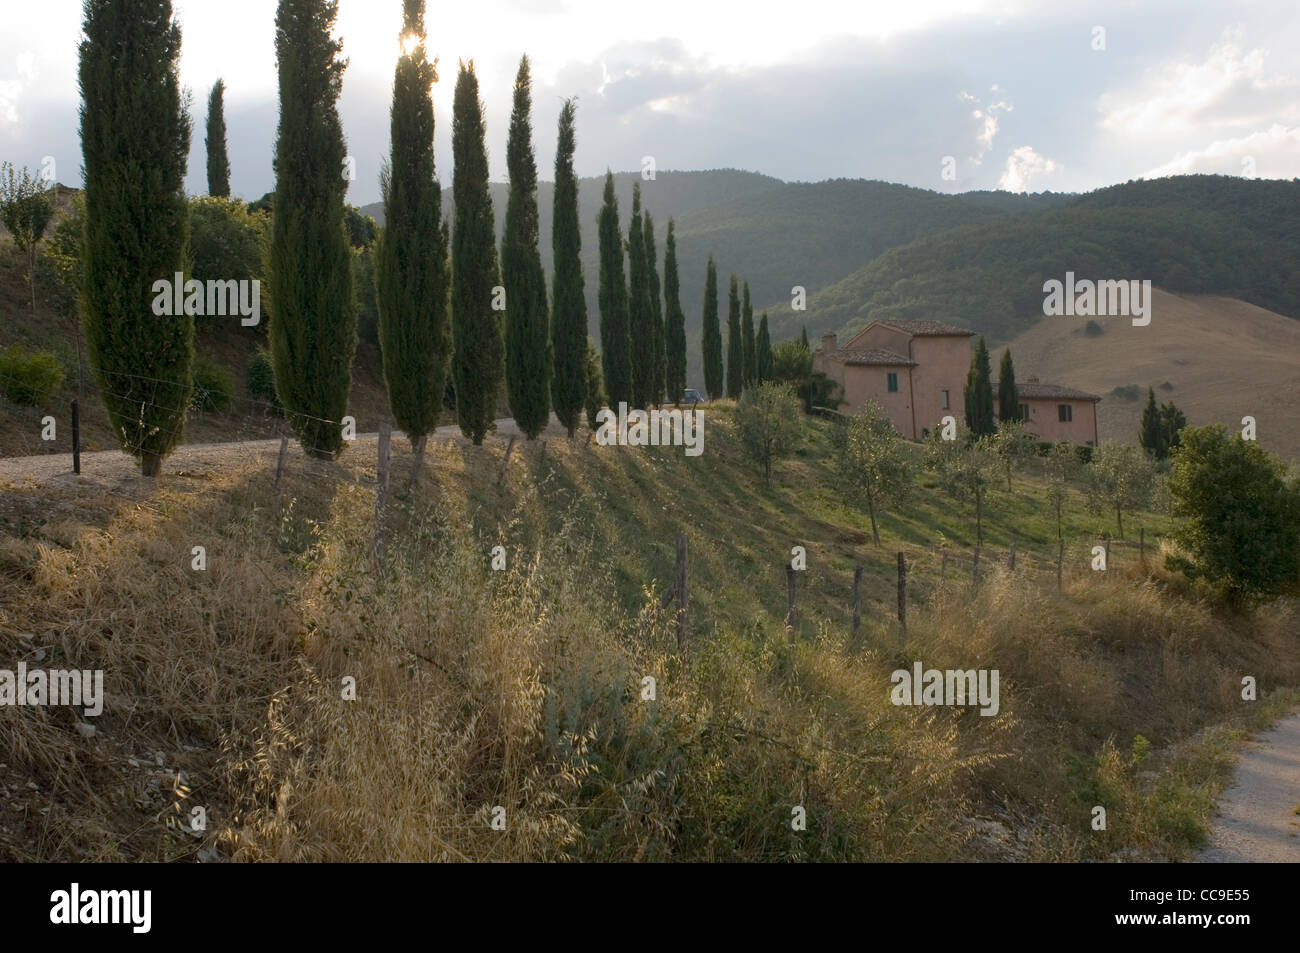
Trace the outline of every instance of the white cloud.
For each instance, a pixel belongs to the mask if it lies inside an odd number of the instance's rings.
[[[1242,137],[1216,141],[1203,149],[1185,152],[1166,163],[1145,173],[1143,177],[1154,178],[1178,174],[1211,173],[1238,175],[1265,178],[1290,178],[1300,176],[1300,126],[1290,127],[1277,123],[1267,130]]]
[[[1129,135],[1154,136],[1185,133],[1210,127],[1227,128],[1258,128],[1262,123],[1282,118],[1300,118],[1300,80],[1267,69],[1268,50],[1258,48],[1246,50],[1239,43],[1239,32],[1231,31],[1199,62],[1185,59],[1167,62],[1155,71],[1148,71],[1141,86],[1124,94],[1108,94],[1101,97],[1101,128]]]
[[[964,91],[959,94],[961,101],[976,104],[976,108],[972,110],[971,116],[980,122],[980,131],[976,136],[976,153],[970,157],[975,164],[979,164],[986,153],[992,148],[994,140],[999,130],[999,122],[998,113],[1012,111],[1013,107],[1004,100],[998,100],[985,106],[980,106],[977,97]],[[991,88],[994,93],[999,91],[998,85],[994,84]]]
[[[1028,192],[1033,180],[1052,175],[1062,171],[1062,165],[1037,153],[1031,146],[1020,146],[1007,159],[1005,169],[997,184],[999,189],[1014,192]]]

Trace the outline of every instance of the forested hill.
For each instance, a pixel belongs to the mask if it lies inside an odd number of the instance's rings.
[[[1291,317],[1300,317],[1300,181],[1250,180],[1221,176],[1185,176],[1159,180],[1130,182],[1072,198],[1060,207],[984,224],[949,229],[886,252],[850,276],[812,295],[807,312],[793,314],[787,301],[772,312],[774,340],[792,336],[805,324],[811,337],[829,329],[847,334],[878,318],[933,318],[972,327],[1001,343],[1030,327],[1042,314],[1043,282],[1072,270],[1078,278],[1150,279],[1155,285],[1174,292],[1219,294],[1240,299]]]

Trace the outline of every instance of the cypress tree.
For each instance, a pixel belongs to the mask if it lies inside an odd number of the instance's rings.
[[[517,74],[507,146],[507,162],[510,180],[501,257],[502,281],[506,294],[506,385],[510,409],[517,426],[532,441],[549,423],[550,399],[551,348],[545,279],[538,248],[539,224],[536,163],[531,138],[531,78],[527,55],[522,56]]]
[[[640,182],[634,182],[632,213],[627,242],[630,343],[633,400],[636,407],[647,407],[651,401],[651,379],[653,371],[652,335],[640,195]]]
[[[644,253],[649,317],[652,337],[650,359],[651,364],[650,385],[650,400],[654,405],[662,404],[665,384],[666,364],[665,330],[660,281],[656,263],[657,253],[654,237],[654,223],[648,208],[643,215]]]
[[[755,332],[749,286],[746,280],[743,285],[742,308],[742,388],[752,386],[757,380],[757,360]]]
[[[207,154],[207,170],[208,192],[210,196],[228,198],[230,194],[229,178],[230,174],[226,137],[226,127],[224,119],[224,82],[219,78],[214,84],[209,95],[205,143]]]
[[[1003,421],[1020,419],[1020,404],[1011,353],[1009,347],[1002,355],[1000,366],[998,392],[998,420]]]
[[[578,204],[578,185],[573,163],[575,148],[575,103],[569,98],[562,108],[559,120],[555,172],[552,245],[554,257],[551,336],[553,348],[552,398],[557,416],[572,438],[580,421],[588,390],[587,375],[588,359],[587,314],[581,257],[581,237]]]
[[[1157,460],[1166,458],[1168,449],[1164,421],[1156,401],[1153,388],[1149,387],[1148,400],[1141,417],[1139,437],[1141,447],[1145,449]]]
[[[629,327],[628,293],[624,275],[623,247],[618,220],[618,209],[612,173],[607,171],[602,208],[598,220],[598,229],[600,260],[599,295],[602,370],[605,393],[615,407],[621,402],[633,403],[632,360]]]
[[[670,218],[667,231],[664,272],[665,325],[665,386],[668,399],[678,404],[683,396],[686,383],[686,351],[685,316],[680,301],[680,285],[677,260],[674,222]]]
[[[973,436],[991,435],[996,432],[993,416],[993,398],[989,357],[984,338],[981,336],[971,362],[965,394],[965,413],[967,425]]]
[[[191,130],[177,72],[182,38],[169,0],[86,0],[79,68],[85,197],[85,221],[81,308],[90,361],[121,448],[139,459],[143,476],[157,477],[163,459],[180,439],[192,390],[194,327],[193,314],[154,313],[156,281],[172,283],[183,268],[187,238],[187,205],[183,187]],[[173,299],[174,288],[165,294],[169,305]]]
[[[738,400],[743,389],[743,345],[741,337],[741,308],[736,275],[732,274],[730,278],[726,377],[727,397]]]
[[[717,270],[711,254],[707,264],[702,323],[702,353],[705,384],[710,400],[722,396],[724,375],[722,343],[718,307]]]
[[[504,360],[501,322],[492,306],[499,275],[495,247],[493,207],[488,182],[488,163],[484,137],[485,130],[473,61],[467,65],[461,61],[453,102],[453,198],[455,209],[452,253],[452,322],[454,349],[452,362],[458,420],[461,432],[479,446],[493,425]]]
[[[338,10],[336,0],[280,0],[275,24],[280,104],[275,160],[276,184],[268,271],[271,312],[268,334],[277,395],[306,454],[332,459],[342,448],[341,421],[347,410],[357,338],[357,319],[352,283],[352,255],[344,225],[346,181],[342,171],[346,152],[337,106],[346,61],[338,59],[342,44],[329,36]]]
[[[394,419],[411,440],[416,455],[411,480],[421,469],[427,435],[436,428],[444,394],[450,345],[447,317],[448,281],[445,232],[441,216],[441,188],[435,176],[434,141],[435,120],[430,88],[437,79],[435,67],[427,59],[425,48],[424,0],[404,0],[403,38],[410,44],[396,64],[390,117],[391,159],[380,178],[386,224],[376,247],[375,279],[378,310],[378,333],[389,404]]]
[[[809,340],[807,335],[806,326],[801,327],[801,336],[800,341],[802,348],[810,350]]]
[[[587,392],[584,398],[584,402],[588,426],[593,432],[598,428],[597,417],[600,410],[608,405],[609,400],[605,390],[601,366],[601,357],[595,350],[590,338],[587,339],[585,356]]]
[[[756,378],[759,383],[771,381],[774,375],[774,361],[768,323],[767,313],[762,313],[756,345]]]

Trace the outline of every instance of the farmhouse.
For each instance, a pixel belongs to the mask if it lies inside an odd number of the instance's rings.
[[[1095,446],[1098,439],[1096,407],[1101,397],[1058,385],[1041,383],[1037,377],[1032,376],[1017,384],[1020,418],[1026,422],[1026,431],[1042,442],[1067,442]],[[997,395],[998,385],[996,380],[992,386]]]
[[[839,348],[835,332],[825,333],[813,356],[813,369],[838,384],[843,413],[856,413],[868,399],[878,402],[902,436],[916,441],[939,426],[943,416],[964,417],[964,390],[971,361],[970,341],[974,331],[933,320],[876,320]],[[1044,384],[1031,377],[1018,386],[1020,409],[1027,431],[1042,441],[1065,441],[1093,445],[1097,442],[1096,404],[1100,397],[1058,385]]]
[[[934,430],[945,415],[961,417],[964,412],[964,389],[971,359],[970,340],[974,332],[934,320],[873,321],[840,349],[834,332],[825,334],[814,354],[814,369],[839,384],[843,412],[856,413],[868,398],[878,402],[900,433],[909,439],[920,440],[925,430]]]

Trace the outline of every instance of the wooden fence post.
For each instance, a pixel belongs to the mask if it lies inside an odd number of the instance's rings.
[[[1108,532],[1105,538],[1105,567],[1108,573],[1111,570],[1110,551],[1111,538]]]
[[[280,487],[285,467],[288,447],[288,436],[281,436],[280,444],[275,476],[275,489],[278,494]]]
[[[980,546],[977,544],[974,549],[972,575],[973,586],[977,589],[979,584],[979,566]]]
[[[498,481],[499,486],[504,480],[509,460],[517,438],[513,434],[509,439],[508,445],[500,468]]]
[[[793,566],[787,563],[786,567],[788,598],[788,610],[786,620],[786,624],[790,640],[794,641],[797,624],[796,607],[796,571]]]
[[[897,613],[901,637],[905,643],[907,631],[906,618],[907,596],[906,580],[907,572],[904,552],[897,552],[897,573],[898,577],[897,590],[898,607]]]
[[[73,471],[75,475],[81,475],[80,449],[79,403],[77,399],[72,399],[71,406],[72,439]]]
[[[1064,546],[1064,537],[1058,539],[1058,562],[1057,571],[1058,591],[1063,591],[1063,586]]]
[[[853,588],[853,617],[852,632],[855,639],[860,631],[861,601],[861,583],[863,572],[863,568],[860,564],[855,566]]]
[[[1146,567],[1144,534],[1144,527],[1140,527],[1140,531],[1139,542],[1141,563],[1144,568]]]
[[[677,605],[677,639],[679,652],[684,656],[688,654],[690,634],[688,612],[689,605],[688,586],[688,548],[687,537],[684,532],[678,532],[676,539],[675,568],[675,593]]]
[[[946,581],[946,571],[949,555],[947,550],[943,550],[941,556],[941,582]]]
[[[386,543],[385,513],[389,478],[390,445],[391,439],[391,426],[386,422],[380,425],[378,445],[376,510],[374,536],[374,552],[376,564],[383,561]]]
[[[1008,554],[1007,566],[1009,570],[1014,571],[1015,567],[1016,548],[1017,540],[1017,534],[1013,532],[1012,538]]]

